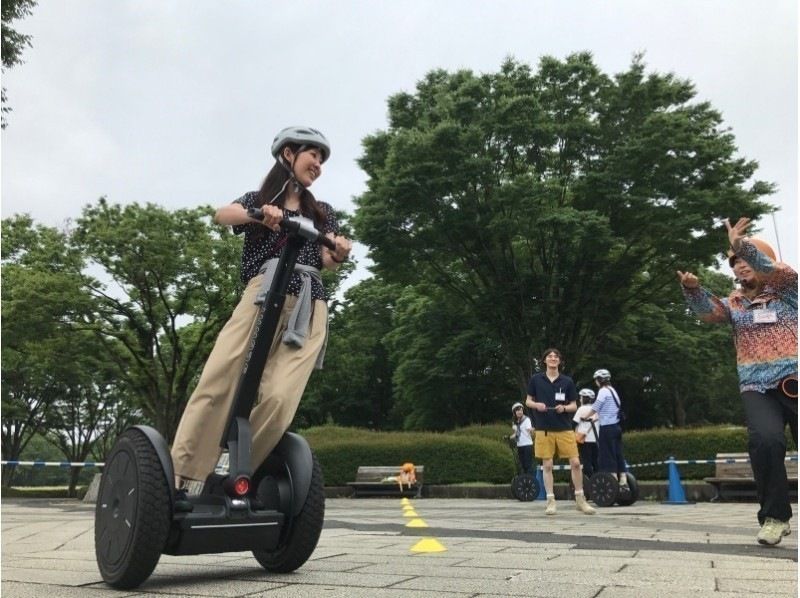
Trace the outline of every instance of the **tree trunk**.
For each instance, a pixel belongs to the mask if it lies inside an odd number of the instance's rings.
[[[68,498],[76,498],[77,494],[76,489],[79,476],[81,471],[81,467],[70,467],[70,475],[68,491]]]
[[[685,402],[680,389],[675,389],[673,393],[673,403],[674,423],[676,427],[684,427],[686,424],[686,417]]]
[[[14,479],[16,471],[16,466],[12,465],[2,465],[2,488],[10,488]]]

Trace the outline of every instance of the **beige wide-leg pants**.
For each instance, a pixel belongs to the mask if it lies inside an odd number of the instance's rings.
[[[258,308],[253,302],[263,280],[263,275],[259,275],[250,280],[237,307],[219,335],[201,375],[199,382],[187,405],[177,430],[171,452],[176,476],[186,479],[204,481],[217,464],[221,451],[220,443],[246,355]],[[314,301],[308,336],[302,349],[284,345],[281,341],[291,310],[298,299],[290,294],[286,299],[259,388],[259,396],[250,416],[252,439],[251,465],[256,468],[274,448],[292,421],[309,378],[314,368],[317,356],[324,344],[327,331],[327,304],[320,300]]]

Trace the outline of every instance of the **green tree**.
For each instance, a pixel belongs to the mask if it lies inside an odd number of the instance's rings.
[[[219,331],[229,316],[240,292],[239,265],[241,242],[229,230],[211,223],[211,210],[206,207],[170,211],[152,204],[112,205],[101,199],[94,205],[87,206],[78,222],[75,236],[90,263],[101,270],[104,283],[96,282],[87,289],[101,306],[86,324],[100,335],[116,362],[118,375],[135,398],[143,414],[171,442],[182,412]]]
[[[591,376],[594,369],[601,367],[610,369],[624,402],[629,425],[636,428],[732,422],[741,420],[735,356],[729,327],[704,325],[693,317],[687,317],[687,308],[677,284],[667,290],[664,303],[645,305],[626,315],[615,330],[604,338],[592,355],[582,360],[592,366],[577,373],[578,379],[593,387]],[[731,278],[711,270],[702,272],[703,279],[724,297],[731,291]]]
[[[53,228],[35,225],[29,216],[22,215],[3,220],[2,225],[2,354],[2,453],[4,459],[16,460],[32,437],[43,428],[54,403],[64,392],[63,375],[71,370],[73,353],[66,355],[61,351],[73,341],[71,323],[92,309],[90,298],[81,291],[87,279],[80,273],[83,263],[80,254],[71,246],[67,235]],[[12,483],[13,472],[5,471],[4,484]]]
[[[108,420],[120,410],[117,405],[124,397],[124,389],[120,388],[114,363],[106,356],[107,348],[94,333],[84,330],[77,330],[56,340],[49,348],[62,364],[56,371],[58,394],[47,412],[45,431],[46,438],[59,449],[65,460],[71,462],[84,462],[95,449],[95,444],[116,428]],[[72,497],[76,496],[76,487],[83,468],[77,465],[70,468],[68,495]]]
[[[31,36],[19,33],[12,26],[12,22],[30,15],[36,5],[36,0],[2,0],[2,59],[3,71],[21,63],[22,63],[22,53],[26,47],[31,47]],[[2,86],[2,129],[7,127],[6,114],[12,110],[7,104],[6,88]]]
[[[519,391],[523,391],[542,348],[559,346],[578,371],[588,366],[575,360],[593,355],[626,316],[645,305],[663,305],[677,267],[710,266],[726,240],[718,220],[736,213],[757,217],[771,209],[759,199],[773,190],[770,184],[751,180],[758,164],[737,156],[734,137],[708,102],[696,102],[694,85],[671,74],[647,73],[641,57],[636,57],[626,71],[610,77],[600,71],[586,52],[565,59],[543,58],[537,70],[508,59],[498,72],[478,76],[469,71],[429,73],[412,94],[401,93],[389,98],[389,129],[366,137],[360,164],[368,176],[367,191],[357,198],[353,222],[358,238],[369,246],[375,273],[391,284],[419,287],[419,296],[447,295],[449,304],[460,306],[469,322],[483,322],[482,334],[495,343]],[[417,385],[411,398],[409,388],[395,388],[395,398],[418,403],[434,400],[438,390]],[[446,343],[449,332],[437,329],[436,343]]]
[[[394,316],[392,330],[387,337],[394,374],[395,415],[401,418],[405,429],[445,430],[453,427],[496,420],[507,415],[507,410],[519,397],[512,372],[507,365],[507,359],[495,336],[489,333],[476,314],[456,298],[438,289],[416,285],[407,288],[401,293]]]
[[[391,329],[392,314],[398,289],[383,283],[377,276],[361,282],[347,291],[340,309],[332,310],[324,369],[312,376],[305,397],[301,403],[295,423],[299,427],[322,424],[329,421],[348,426],[364,426],[373,429],[386,429],[394,426],[390,418],[393,403],[392,392],[392,370],[384,338]]]

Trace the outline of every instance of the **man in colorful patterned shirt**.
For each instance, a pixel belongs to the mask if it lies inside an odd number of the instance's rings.
[[[784,463],[786,450],[784,430],[788,423],[797,446],[797,320],[798,274],[788,265],[776,262],[774,250],[764,241],[744,236],[750,222],[749,218],[740,218],[733,226],[726,220],[730,244],[729,261],[740,288],[732,291],[727,299],[720,299],[699,285],[697,277],[689,272],[677,272],[688,306],[705,322],[730,323],[733,327],[741,394],[746,416],[749,440],[748,448],[760,505],[758,519],[761,529],[757,537],[759,544],[778,545],[782,537],[790,533],[789,521],[792,517],[787,476]]]

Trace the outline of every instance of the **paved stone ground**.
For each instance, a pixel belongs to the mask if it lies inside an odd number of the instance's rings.
[[[777,547],[769,548],[756,544],[755,504],[700,504],[675,506],[642,501],[632,506],[601,509],[595,517],[577,513],[569,502],[560,501],[557,516],[545,517],[543,502],[521,503],[511,500],[417,499],[410,502],[427,528],[406,527],[413,519],[397,499],[328,499],[326,507],[326,524],[317,550],[304,567],[290,575],[266,575],[249,553],[179,557],[163,556],[152,577],[136,591],[114,592],[102,582],[95,563],[93,544],[93,507],[75,501],[9,500],[2,503],[2,596],[9,597],[215,596],[376,598],[534,596],[568,598],[651,598],[669,596],[740,598],[758,596],[798,596],[797,529]],[[410,549],[425,539],[423,546],[441,544],[447,551],[415,553]]]

